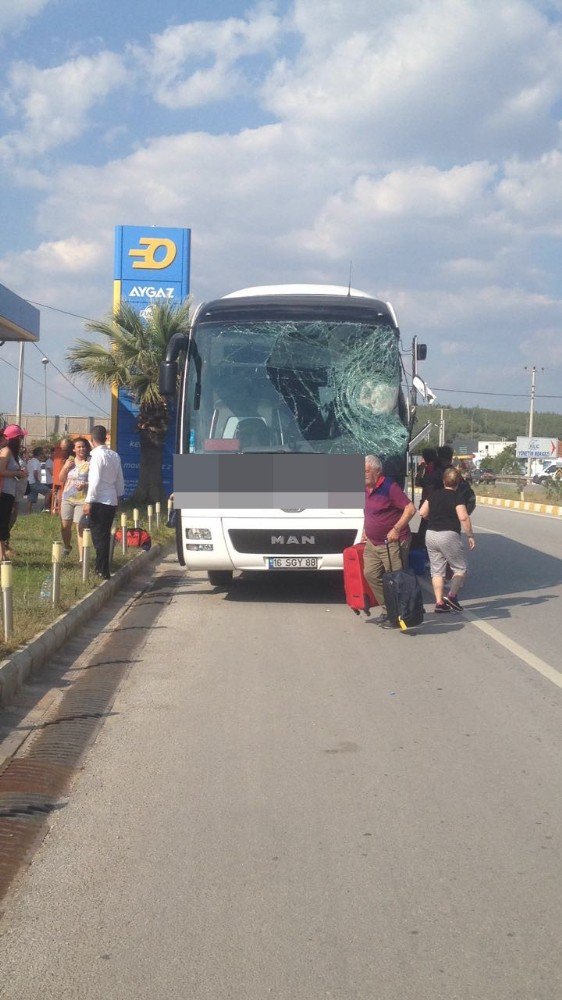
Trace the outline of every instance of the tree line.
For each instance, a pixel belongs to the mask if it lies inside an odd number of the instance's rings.
[[[447,443],[459,438],[486,440],[514,440],[519,436],[526,436],[528,432],[529,411],[518,411],[498,410],[479,407],[444,407],[445,434]],[[562,414],[551,412],[534,412],[533,432],[535,436],[562,438]],[[417,409],[417,427],[421,428],[428,422],[439,425],[440,407],[420,406]],[[429,444],[436,445],[438,438],[438,427],[433,427]]]

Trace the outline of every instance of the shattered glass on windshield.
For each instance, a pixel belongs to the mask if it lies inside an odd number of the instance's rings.
[[[405,452],[408,436],[401,409],[399,344],[395,329],[335,320],[253,321],[242,324],[205,323],[199,330],[196,350],[200,363],[190,365],[188,399],[190,410],[189,451],[270,451],[379,454],[389,460],[400,460]]]

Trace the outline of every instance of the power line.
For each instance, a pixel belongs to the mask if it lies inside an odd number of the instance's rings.
[[[449,388],[436,387],[434,391],[439,392],[446,392],[466,394],[505,397],[529,398],[529,393],[499,393],[487,391],[473,390],[461,390]],[[562,399],[562,395],[551,394],[551,395],[543,394],[534,398],[553,399]]]
[[[46,357],[49,362],[55,369],[71,386],[77,392],[91,404],[99,410],[99,405],[79,389],[65,373],[39,348],[35,342],[32,342],[32,346],[44,357]],[[104,409],[104,415],[108,415]]]
[[[30,303],[41,308],[47,309],[58,312],[62,314],[81,319],[85,320],[88,322],[96,322],[92,318],[88,317],[65,310],[60,308],[45,304],[37,302],[33,300],[25,300]]]
[[[76,405],[76,401],[69,398],[59,392],[55,389],[50,389],[53,395],[66,401]],[[43,383],[24,371],[24,376],[43,388]],[[2,356],[0,356],[0,360],[6,364],[17,372],[18,370],[17,366],[13,364]],[[107,413],[95,404],[96,405],[96,409],[93,415],[96,416],[101,415],[108,415]]]
[[[35,342],[31,343],[42,355],[46,357],[49,362],[55,369],[73,388],[77,392],[91,404],[99,410],[99,405],[78,388],[72,380],[39,348]],[[26,300],[31,304],[66,315],[84,320],[88,322],[96,322],[90,318],[59,308],[37,302],[33,300]],[[104,415],[108,416],[107,411],[101,411]]]
[[[462,390],[440,387],[436,387],[435,392],[446,392],[466,394],[505,397],[522,398],[529,399],[530,393],[512,393],[494,392],[479,390]],[[550,394],[535,394],[535,398],[548,399],[561,399],[562,395]],[[401,358],[402,368],[406,377],[411,377],[411,372],[407,370]]]

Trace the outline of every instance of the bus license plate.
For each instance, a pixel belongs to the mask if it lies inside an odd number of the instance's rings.
[[[306,570],[313,570],[318,569],[318,558],[314,557],[293,557],[288,556],[284,557],[268,558],[268,568],[271,570],[295,570],[299,569]]]

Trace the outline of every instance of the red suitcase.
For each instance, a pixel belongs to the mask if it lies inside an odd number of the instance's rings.
[[[346,600],[349,607],[358,615],[362,610],[369,616],[370,608],[379,605],[363,574],[363,555],[366,543],[360,543],[347,548],[343,551],[344,585]]]

